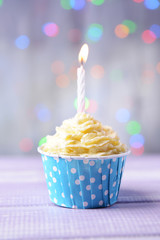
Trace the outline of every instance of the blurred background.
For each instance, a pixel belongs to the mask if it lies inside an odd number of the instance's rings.
[[[76,72],[79,65],[78,60],[79,51],[83,43],[88,43],[90,52],[85,68],[86,72],[86,111],[106,125],[111,125],[118,133],[122,141],[129,146],[135,156],[151,153],[160,153],[160,147],[159,139],[160,133],[160,115],[159,111],[160,95],[160,0],[26,0],[0,0],[0,104],[1,108],[0,121],[0,154],[36,154],[36,149],[41,138],[49,134],[55,134],[55,127],[60,125],[64,119],[73,117],[76,113],[76,97],[77,91]]]

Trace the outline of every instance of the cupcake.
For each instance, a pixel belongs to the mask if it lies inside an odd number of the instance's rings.
[[[56,133],[52,136],[48,135],[46,138],[46,142],[41,145],[38,150],[41,154],[47,183],[50,200],[60,206],[71,208],[84,208],[82,209],[91,208],[106,207],[113,204],[117,201],[121,180],[126,158],[129,153],[126,145],[120,142],[120,140],[115,131],[110,126],[104,126],[98,121],[88,114],[84,113],[77,113],[74,118],[65,120],[61,126],[56,128]]]

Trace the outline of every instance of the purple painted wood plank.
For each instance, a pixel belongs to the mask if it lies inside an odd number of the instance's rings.
[[[77,237],[81,238],[85,237],[98,237],[96,238],[111,236],[149,236],[160,235],[160,210],[160,203],[122,203],[120,204],[116,204],[109,208],[89,210],[75,210],[52,206],[17,207],[3,208],[0,209],[0,239],[43,239],[66,238],[71,239]]]
[[[93,238],[122,236],[160,236],[160,156],[146,156],[139,158],[130,157],[127,162],[121,187],[118,203],[109,208],[103,209],[82,210],[68,209],[56,206],[50,202],[44,177],[42,164],[40,158],[0,158],[0,239],[37,239],[74,238],[93,237]]]

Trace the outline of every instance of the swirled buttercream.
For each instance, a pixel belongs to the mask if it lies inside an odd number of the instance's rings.
[[[56,127],[56,133],[52,136],[48,135],[46,143],[41,146],[41,150],[53,154],[75,156],[85,156],[83,157],[92,156],[103,156],[115,154],[123,153],[127,151],[127,146],[121,143],[116,133],[112,128],[108,126],[104,126],[98,121],[88,114],[84,113],[77,113],[74,118],[63,121],[63,123],[60,127]]]

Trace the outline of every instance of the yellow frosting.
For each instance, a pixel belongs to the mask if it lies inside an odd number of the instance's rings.
[[[84,113],[77,113],[74,118],[65,120],[61,126],[56,128],[56,134],[52,136],[48,135],[47,138],[47,142],[41,146],[41,150],[49,153],[61,155],[78,156],[85,156],[83,157],[92,156],[103,156],[122,153],[127,151],[126,145],[121,143],[116,133],[112,128],[108,126],[104,126],[98,121],[88,114]]]

